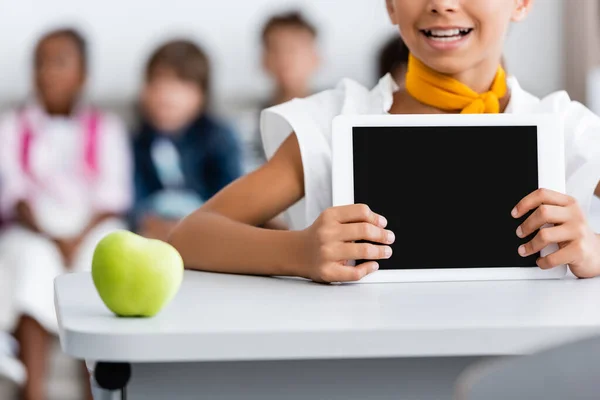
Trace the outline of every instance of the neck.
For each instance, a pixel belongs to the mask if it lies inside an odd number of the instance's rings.
[[[485,60],[469,69],[456,74],[447,74],[447,76],[459,81],[478,93],[483,93],[488,91],[491,87],[498,71],[498,67],[500,64],[500,60]]]
[[[494,113],[503,112],[508,102],[509,96],[505,73],[498,68],[499,62],[483,62],[459,73],[451,74],[433,70],[415,57],[411,56],[409,60],[409,69],[406,80],[406,90],[417,101],[431,107],[438,108],[441,112],[480,113]]]
[[[55,116],[71,116],[74,110],[77,100],[67,101],[64,102],[60,101],[55,101],[53,102],[45,100],[42,96],[38,98],[39,103],[43,108],[48,115]]]
[[[46,111],[48,115],[55,116],[69,116],[71,115],[73,111],[73,107],[69,106],[66,106],[62,107],[46,107]]]
[[[391,114],[450,114],[450,112],[444,111],[428,105],[421,103],[415,99],[404,89],[401,89],[395,93],[393,98],[394,100],[389,112]],[[503,98],[499,99],[500,105],[500,112],[504,113],[511,99],[511,93],[509,89]]]

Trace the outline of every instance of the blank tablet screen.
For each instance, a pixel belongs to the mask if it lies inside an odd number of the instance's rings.
[[[539,254],[526,258],[520,257],[517,250],[526,241],[516,236],[516,229],[521,222],[512,218],[511,210],[521,199],[538,188],[537,127],[532,126],[462,127],[353,127],[354,196],[355,203],[364,203],[388,219],[388,226],[396,235],[393,258],[380,262],[380,269],[468,268],[477,267],[533,267]]]

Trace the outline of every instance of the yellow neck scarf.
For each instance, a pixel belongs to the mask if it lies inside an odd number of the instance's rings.
[[[410,95],[421,103],[446,111],[467,114],[500,113],[499,99],[505,96],[507,91],[506,74],[502,67],[499,67],[491,88],[488,92],[480,94],[459,81],[432,70],[410,54],[406,79],[406,89]]]

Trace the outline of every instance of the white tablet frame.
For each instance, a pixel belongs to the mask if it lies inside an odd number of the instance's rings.
[[[454,126],[537,126],[538,138],[538,186],[562,193],[566,192],[564,150],[563,122],[560,116],[552,114],[522,114],[430,115],[340,115],[333,120],[332,141],[332,164],[333,206],[354,204],[353,151],[352,133],[354,127],[387,127]],[[360,283],[394,282],[447,281],[502,280],[559,279],[565,276],[568,269],[565,264],[549,270],[528,267],[518,268],[464,268],[401,270],[380,270],[362,279]],[[557,245],[542,249],[542,256],[557,251]]]

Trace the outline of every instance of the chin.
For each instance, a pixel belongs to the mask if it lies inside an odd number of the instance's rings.
[[[169,122],[163,121],[158,121],[155,119],[151,121],[152,125],[158,130],[164,133],[166,133],[177,130],[175,124]]]
[[[153,126],[158,129],[162,131],[167,131],[176,130],[177,126],[175,119],[168,116],[160,115],[160,113],[156,113],[153,115],[149,115],[149,119]]]
[[[41,100],[47,108],[56,109],[69,108],[75,101],[72,96],[48,95],[41,94],[40,98]]]

